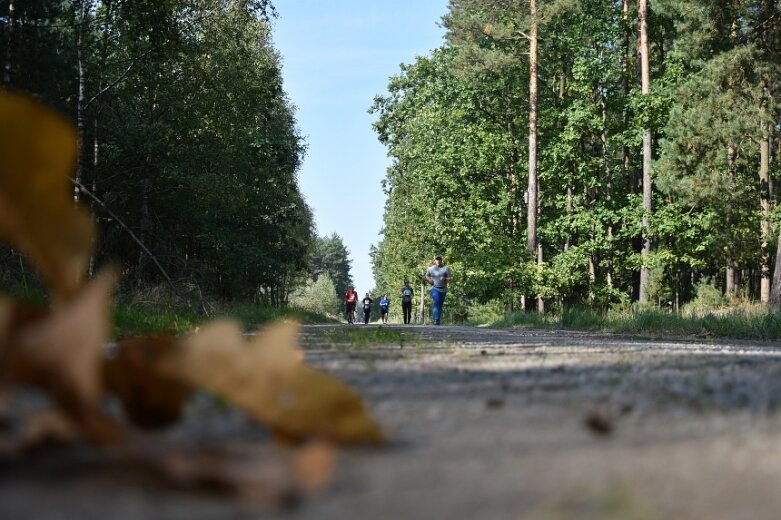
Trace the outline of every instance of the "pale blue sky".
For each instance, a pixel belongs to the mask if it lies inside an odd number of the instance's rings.
[[[379,242],[385,198],[380,185],[390,161],[371,126],[376,117],[367,113],[375,95],[386,93],[389,76],[399,73],[400,63],[412,63],[416,56],[423,55],[442,44],[443,31],[438,25],[447,8],[448,0],[402,0],[390,1],[368,0],[276,0],[274,4],[279,15],[274,24],[274,43],[282,57],[284,87],[296,109],[299,131],[305,138],[308,149],[299,177],[299,185],[314,214],[319,236],[336,233],[342,237],[352,260],[352,275],[358,292],[362,294],[374,288],[369,253],[370,245]]]

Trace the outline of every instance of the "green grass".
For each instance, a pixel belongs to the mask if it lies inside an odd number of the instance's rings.
[[[397,345],[401,347],[411,345],[416,345],[419,341],[419,335],[410,332],[393,329],[380,326],[368,328],[356,327],[350,327],[320,332],[317,336],[333,346],[339,348],[364,348],[368,346],[381,345]]]
[[[191,331],[204,319],[199,313],[166,307],[117,304],[113,310],[112,321],[115,337],[123,337],[162,332],[179,334]]]
[[[717,337],[747,339],[774,340],[781,339],[781,313],[773,312],[762,306],[745,307],[712,311],[697,314],[693,313],[685,314],[654,310],[630,311],[619,313],[599,313],[589,309],[577,308],[569,309],[559,314],[515,313],[490,325],[497,327],[507,327],[529,329],[564,329],[627,334],[696,337]]]
[[[284,318],[293,319],[302,323],[338,323],[333,319],[310,312],[292,308],[276,308],[245,304],[223,307],[210,316],[200,311],[168,305],[119,303],[114,308],[112,323],[116,338],[162,332],[176,334],[188,333],[201,324],[217,318],[232,318],[240,321],[246,329],[253,329],[271,321]]]

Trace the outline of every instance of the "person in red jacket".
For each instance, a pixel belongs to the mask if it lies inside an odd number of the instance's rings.
[[[358,296],[357,292],[351,284],[345,293],[344,297],[344,301],[346,316],[348,323],[353,324],[355,319],[355,312]]]

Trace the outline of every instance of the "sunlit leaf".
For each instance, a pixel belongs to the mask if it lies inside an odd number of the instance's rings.
[[[68,298],[78,291],[84,280],[93,241],[93,224],[87,212],[75,207],[71,178],[76,158],[77,142],[74,127],[63,118],[27,97],[0,90],[0,236],[29,257],[37,267],[56,298]]]
[[[178,375],[194,386],[202,387],[215,392],[267,425],[273,432],[285,438],[297,439],[320,437],[344,443],[380,443],[383,439],[381,431],[367,413],[360,397],[342,382],[301,362],[297,344],[297,325],[289,323],[278,323],[250,340],[245,339],[238,324],[228,321],[219,321],[210,324],[183,343],[177,355],[164,360],[163,368],[167,373]]]

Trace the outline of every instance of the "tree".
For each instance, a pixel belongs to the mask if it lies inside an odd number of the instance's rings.
[[[341,302],[341,297],[346,291],[348,286],[352,285],[353,281],[350,274],[351,264],[349,257],[349,253],[345,246],[341,237],[334,232],[331,236],[319,237],[316,240],[315,253],[312,261],[311,276],[311,280],[316,281],[323,275],[327,276],[333,283],[335,292]]]
[[[308,279],[305,286],[295,291],[290,298],[290,305],[302,309],[315,313],[334,316],[340,314],[341,298],[337,298],[335,286],[331,280],[327,273],[322,273],[316,280]]]
[[[643,128],[643,220],[642,251],[643,263],[641,268],[640,277],[639,302],[643,304],[648,303],[649,268],[647,264],[651,250],[650,219],[652,208],[652,186],[651,175],[652,145],[651,128]],[[650,93],[650,69],[648,23],[648,0],[638,0],[638,13],[640,37],[639,42],[639,52],[641,60],[641,76],[642,94],[647,97]]]
[[[112,212],[101,214],[102,239],[95,258],[98,263],[111,260],[121,265],[129,287],[159,283],[163,277],[157,263],[182,287],[197,285],[205,292],[221,298],[257,298],[273,304],[286,304],[289,293],[306,278],[314,248],[314,220],[297,186],[296,176],[305,148],[296,128],[294,110],[283,89],[278,55],[271,42],[269,19],[274,13],[271,2],[243,0],[84,0],[77,2],[38,0],[16,5],[13,30],[8,19],[0,19],[0,55],[7,56],[13,47],[11,76],[14,88],[32,93],[74,117],[81,134],[82,149],[79,176]],[[156,259],[153,264],[133,237],[139,237]]]

